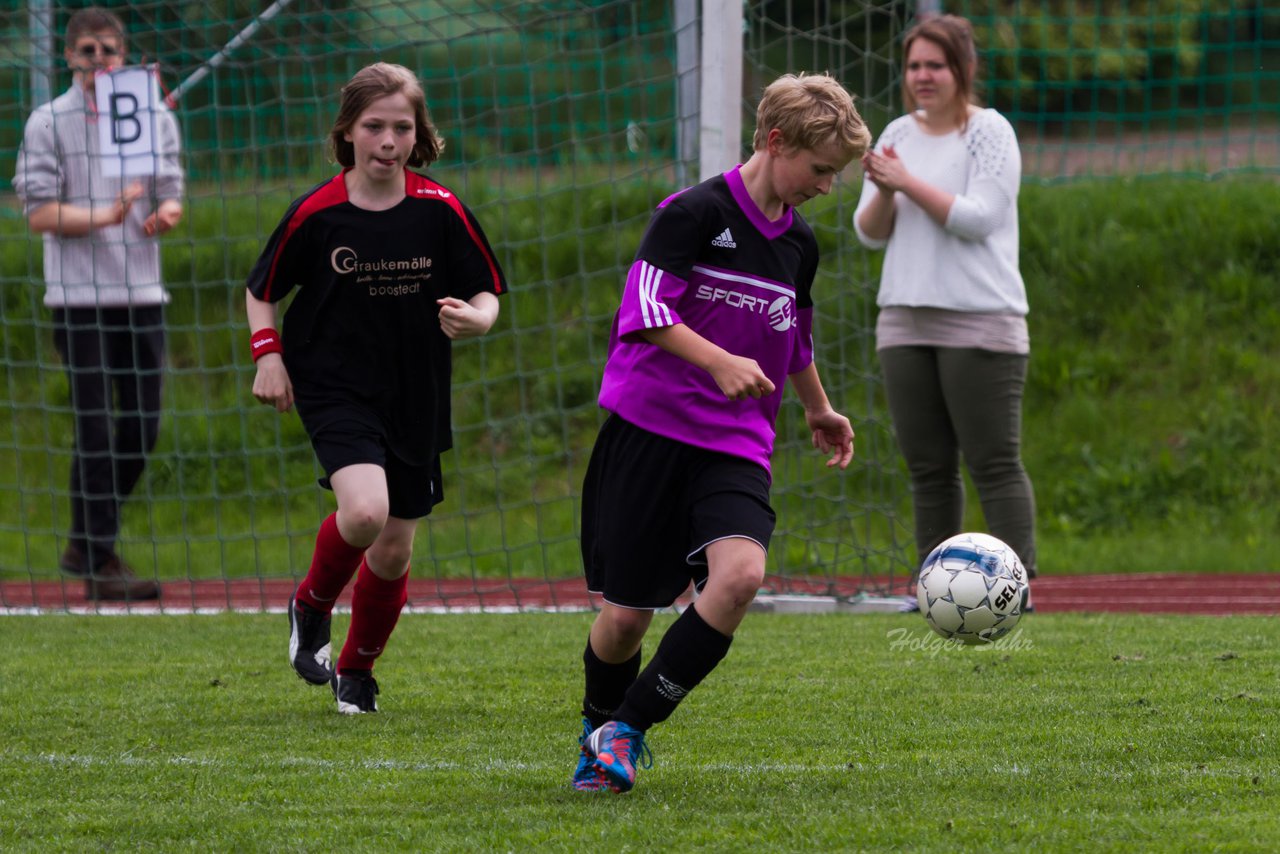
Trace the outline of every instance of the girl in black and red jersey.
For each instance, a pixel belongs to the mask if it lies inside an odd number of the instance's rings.
[[[332,686],[340,713],[376,712],[377,685],[371,672],[405,605],[409,564],[418,520],[442,500],[440,454],[452,446],[450,410],[451,341],[484,335],[496,321],[506,281],[478,221],[449,189],[407,167],[425,167],[438,158],[444,146],[430,120],[422,87],[410,70],[380,62],[362,69],[344,87],[330,142],[343,172],[309,190],[289,207],[248,278],[247,313],[256,368],[253,396],[283,413],[295,404],[326,476],[320,483],[334,492],[338,509],[321,524],[310,569],[289,602],[291,667],[308,683]],[[336,600],[354,575],[351,626],[336,665],[331,667],[330,616]],[[280,335],[275,330],[275,304],[296,288]]]

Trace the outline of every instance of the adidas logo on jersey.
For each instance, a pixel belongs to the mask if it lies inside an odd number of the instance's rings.
[[[727,227],[725,230],[711,241],[711,245],[722,248],[735,249],[737,245],[732,236],[730,231]]]

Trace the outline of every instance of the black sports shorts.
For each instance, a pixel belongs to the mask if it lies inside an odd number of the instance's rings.
[[[769,504],[769,479],[766,470],[754,462],[661,437],[611,414],[602,427],[590,458],[582,493],[581,547],[588,589],[616,606],[650,610],[670,606],[693,583],[699,590],[707,579],[706,547],[716,541],[732,537],[748,538],[767,550],[777,517]]]
[[[328,423],[310,435],[312,445],[326,476],[318,481],[323,488],[331,489],[330,477],[338,470],[353,464],[374,464],[383,468],[387,481],[390,516],[402,519],[416,519],[429,515],[433,507],[443,500],[443,483],[439,454],[427,465],[412,465],[388,450],[384,437],[359,421],[340,421]]]

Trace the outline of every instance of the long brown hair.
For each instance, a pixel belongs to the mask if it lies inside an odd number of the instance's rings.
[[[911,28],[904,38],[903,53],[904,59],[909,56],[912,45],[920,38],[929,41],[941,48],[956,84],[956,123],[962,129],[966,128],[969,104],[976,104],[975,81],[977,62],[977,52],[972,25],[967,19],[954,15],[941,15],[925,19]],[[904,106],[907,112],[913,112],[916,108],[916,103],[907,86],[904,73],[902,90]]]
[[[339,111],[330,135],[330,143],[335,161],[347,169],[354,165],[354,145],[344,138],[367,107],[378,99],[399,93],[404,94],[411,104],[415,117],[415,143],[407,165],[414,167],[424,167],[438,159],[445,146],[430,119],[423,89],[413,73],[401,65],[380,62],[367,66],[356,73],[342,89]]]

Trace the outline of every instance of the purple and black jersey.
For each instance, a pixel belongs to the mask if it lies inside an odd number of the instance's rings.
[[[298,288],[283,318],[283,355],[302,420],[309,431],[350,423],[382,434],[393,453],[411,464],[426,464],[451,446],[450,407],[451,343],[439,325],[437,299],[449,295],[466,301],[484,291],[502,295],[508,286],[478,221],[451,191],[426,177],[406,170],[406,198],[390,209],[372,212],[349,203],[343,173],[315,187],[291,204],[249,276],[248,289],[258,299],[276,303]]]
[[[600,406],[649,431],[688,444],[749,459],[769,470],[775,435],[775,423],[786,377],[805,369],[813,359],[811,288],[818,264],[818,244],[808,224],[791,208],[778,221],[769,221],[754,204],[736,168],[666,199],[652,217],[627,278],[620,308],[615,317],[599,400]],[[648,342],[638,333],[681,323],[734,355],[755,359],[776,387],[774,394],[758,399],[728,400],[704,370]]]

